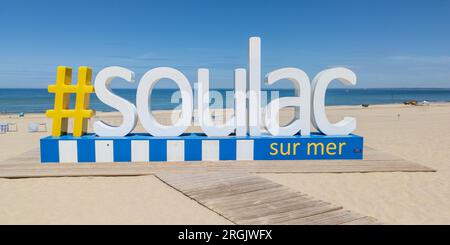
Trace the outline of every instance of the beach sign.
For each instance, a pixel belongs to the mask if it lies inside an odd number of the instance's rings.
[[[48,86],[48,92],[54,94],[54,108],[47,111],[46,115],[53,120],[52,135],[41,139],[41,163],[90,162],[142,162],[165,161],[288,160],[324,160],[363,159],[363,138],[352,133],[356,128],[356,118],[346,117],[336,123],[330,123],[325,112],[325,97],[328,86],[334,79],[345,85],[356,85],[356,74],[346,68],[333,68],[322,71],[311,80],[302,69],[288,67],[272,71],[265,76],[264,82],[269,86],[283,80],[291,81],[296,96],[273,99],[263,107],[261,100],[261,41],[259,37],[252,37],[249,41],[249,59],[248,70],[240,67],[234,71],[234,115],[219,125],[213,121],[210,108],[209,69],[198,69],[196,101],[190,81],[181,71],[168,67],[159,67],[151,69],[141,77],[136,92],[136,102],[132,103],[117,95],[111,89],[112,80],[123,80],[130,83],[136,82],[134,72],[126,68],[115,66],[105,68],[98,72],[92,85],[92,69],[88,67],[79,67],[77,84],[72,84],[72,68],[60,66],[57,70],[56,83]],[[181,94],[181,104],[177,119],[169,125],[161,124],[152,113],[151,108],[152,89],[163,79],[175,82]],[[100,120],[93,122],[93,134],[87,134],[88,123],[95,113],[90,107],[90,96],[93,92],[104,103],[121,113],[122,121],[120,125],[110,125]],[[287,125],[281,126],[279,120],[281,111],[286,108],[295,108],[294,119]],[[194,105],[197,109],[197,117],[201,132],[193,133],[185,133],[193,123]],[[147,133],[132,133],[139,121]],[[70,108],[70,94],[76,95],[74,108]],[[68,134],[69,118],[73,120],[73,134]],[[319,132],[311,132],[311,125]]]

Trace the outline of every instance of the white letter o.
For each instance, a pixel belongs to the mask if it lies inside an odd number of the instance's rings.
[[[144,74],[140,81],[137,91],[136,97],[137,109],[140,121],[145,130],[150,134],[154,136],[179,136],[191,125],[193,109],[193,93],[192,88],[187,78],[179,71],[173,68],[165,67],[160,67],[151,70]],[[182,102],[182,109],[181,118],[173,125],[162,125],[155,119],[150,110],[151,106],[151,96],[153,88],[159,80],[164,79],[165,78],[172,80],[177,84],[181,92]]]

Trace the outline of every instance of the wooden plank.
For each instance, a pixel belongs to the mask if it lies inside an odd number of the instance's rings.
[[[206,171],[262,173],[356,173],[379,172],[434,172],[435,170],[421,165],[404,160],[392,155],[380,152],[368,147],[365,150],[365,160],[342,160],[320,161],[237,161],[215,162],[178,162],[164,163],[160,162],[140,163],[106,163],[98,164],[86,163],[76,164],[72,163],[52,164],[48,164],[44,165],[39,163],[39,150],[35,149],[0,163],[0,178],[20,178],[43,177],[80,176],[133,176],[146,175],[164,172],[200,173]],[[181,179],[177,180],[177,184],[186,184],[193,187],[201,188],[203,178],[209,179],[208,176],[191,175],[193,176],[184,176],[185,180]],[[219,181],[225,181],[225,177]]]
[[[341,224],[342,225],[380,225],[382,224],[375,219],[371,217],[362,217],[362,218],[348,222]]]
[[[235,181],[240,180],[244,181],[249,178],[245,174],[239,175],[233,172],[223,172],[223,176],[221,179],[217,179],[214,175],[204,175],[206,176],[195,174],[183,174],[187,177],[172,179],[170,184],[177,186],[182,185],[185,190],[190,191],[195,191],[196,188],[201,188],[205,190],[204,182],[209,179],[209,183],[208,187],[212,187],[220,185],[224,183],[230,183],[226,181],[231,180]],[[169,176],[165,176],[170,179],[170,174]],[[161,175],[165,173],[160,173]]]
[[[336,210],[333,211],[322,213],[311,216],[295,219],[275,223],[281,225],[294,225],[292,224],[299,225],[337,225],[350,222],[364,217],[360,215],[347,210]]]
[[[250,174],[223,172],[193,173],[171,173],[164,172],[155,175],[167,184],[193,199],[204,206],[237,224],[358,224],[377,223],[376,219],[345,210],[340,207],[313,198],[258,176]],[[197,180],[194,187],[186,185],[190,180]]]
[[[199,185],[194,186],[196,187],[189,186],[191,187],[184,188],[188,193],[193,195],[196,194],[200,194],[206,192],[213,191],[218,188],[226,188],[222,190],[225,191],[233,187],[238,187],[241,185],[250,185],[254,184],[265,183],[261,180],[257,180],[250,178],[240,178],[242,179],[237,179],[234,181],[229,181],[215,182],[207,186]]]
[[[254,206],[274,202],[281,201],[293,198],[302,197],[307,198],[311,198],[308,196],[303,194],[286,191],[287,187],[280,188],[274,188],[256,191],[254,192],[235,195],[231,197],[220,198],[216,198],[205,200],[205,204],[206,204],[212,207],[220,207],[225,206],[230,209],[237,208],[247,205]]]
[[[274,201],[270,201],[252,205],[248,205],[248,206],[241,205],[237,207],[229,207],[228,209],[234,212],[249,212],[249,213],[256,210],[263,210],[278,209],[284,207],[289,207],[294,206],[296,207],[314,205],[320,205],[324,202],[313,199],[312,197],[299,196],[297,197],[293,197],[285,199]]]
[[[231,189],[232,190],[223,190],[222,188],[218,188],[212,191],[206,193],[190,195],[190,196],[205,199],[205,200],[217,197],[220,197],[233,196],[237,194],[247,193],[259,190],[266,189],[275,188],[279,186],[278,184],[271,182],[261,183],[263,184],[253,185],[243,185],[239,187]]]
[[[238,222],[245,220],[253,219],[255,218],[268,216],[276,214],[281,214],[298,210],[306,208],[317,207],[322,206],[327,204],[319,200],[312,200],[314,199],[306,201],[302,200],[297,202],[292,202],[285,204],[277,204],[253,209],[250,207],[244,209],[238,210],[229,210],[223,213],[231,217],[230,218],[235,220]]]
[[[323,213],[342,209],[342,207],[332,205],[328,204],[329,205],[320,205],[312,207],[308,207],[300,209],[287,212],[264,216],[262,217],[257,217],[252,219],[242,220],[237,221],[242,224],[251,224],[256,225],[269,224],[273,224],[282,222],[296,219],[315,215]]]

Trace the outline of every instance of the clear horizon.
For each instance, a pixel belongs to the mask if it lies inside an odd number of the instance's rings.
[[[394,89],[392,90],[401,89],[407,90],[411,89],[424,90],[431,89],[435,90],[436,89],[450,90],[450,88],[440,87],[442,88],[434,87],[421,87],[423,88],[417,87],[405,87],[379,88],[372,88],[352,87],[332,87],[327,89],[332,90],[337,90],[342,89],[340,90],[359,89],[359,90],[366,89],[377,89],[381,90],[386,89]],[[275,88],[262,88],[262,90],[290,90],[294,88],[285,88],[281,87],[277,88],[273,87]],[[8,88],[1,88],[0,86],[0,89],[34,89],[47,90],[47,87],[39,88],[12,88],[14,87]],[[172,88],[155,88],[155,90],[178,90],[178,88],[174,87]],[[124,88],[119,87],[113,89],[126,90],[136,90],[136,88]],[[216,87],[210,89],[225,90],[233,90],[233,88],[221,88]]]
[[[54,82],[58,65],[72,66],[74,73],[72,81],[76,81],[77,66],[91,66],[95,74],[104,67],[115,65],[126,67],[136,72],[136,84],[129,86],[119,80],[113,84],[118,88],[136,88],[140,77],[149,69],[160,66],[168,66],[180,69],[193,84],[197,80],[196,69],[208,67],[211,71],[211,88],[229,89],[233,87],[232,77],[234,69],[247,66],[248,38],[252,36],[260,36],[262,40],[262,67],[263,75],[278,68],[289,66],[303,69],[311,79],[320,71],[329,67],[344,66],[354,71],[358,77],[358,84],[355,88],[381,89],[396,88],[450,88],[450,2],[445,0],[423,1],[389,1],[363,2],[354,0],[301,2],[297,1],[213,1],[155,1],[151,2],[129,1],[81,1],[74,3],[55,1],[26,2],[22,1],[10,1],[3,3],[0,9],[0,88],[44,88]],[[290,89],[289,83],[285,82],[273,89]],[[159,88],[166,88],[174,83],[164,83]],[[335,83],[332,88],[345,88]]]

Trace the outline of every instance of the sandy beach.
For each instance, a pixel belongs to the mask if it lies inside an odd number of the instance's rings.
[[[394,224],[450,224],[450,104],[434,104],[426,106],[380,105],[363,108],[359,106],[335,106],[326,108],[331,122],[345,116],[357,117],[358,125],[356,133],[365,137],[365,144],[371,147],[435,169],[435,173],[356,173],[334,174],[260,174],[263,177],[329,202],[334,203],[363,214],[375,217],[383,223]],[[231,224],[228,220],[168,186],[153,176],[140,177],[99,177],[15,179],[0,179],[0,224]],[[15,115],[0,115],[0,123],[14,122],[18,124],[18,131],[0,135],[0,162],[38,147],[40,138],[49,134],[48,132],[27,133],[27,125],[31,122],[46,123],[51,129],[51,122],[42,114],[28,114],[21,118]],[[118,123],[121,119],[117,113],[98,113],[97,117],[112,123]],[[154,113],[163,121],[167,121],[169,114],[163,111]],[[138,125],[137,132],[143,132],[142,126]],[[190,131],[199,130],[193,126]]]

